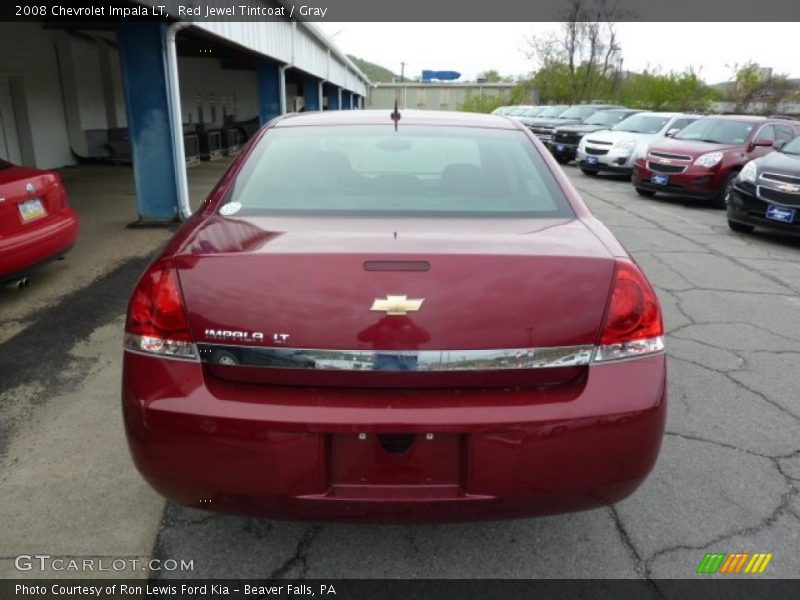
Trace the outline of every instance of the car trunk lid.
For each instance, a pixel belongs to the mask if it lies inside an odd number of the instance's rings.
[[[55,174],[38,170],[12,166],[0,171],[0,236],[13,234],[32,228],[49,221],[49,217],[59,210],[61,199],[61,189]]]
[[[526,227],[488,227],[472,234],[451,229],[440,233],[376,224],[361,231],[313,230],[287,232],[269,230],[250,220],[214,224],[214,218],[188,242],[178,260],[179,276],[193,334],[215,375],[243,381],[308,385],[521,385],[527,383],[553,383],[577,376],[576,368],[519,368],[538,362],[520,350],[592,346],[599,335],[614,268],[614,260],[597,239],[578,219],[528,223]],[[480,351],[508,351],[504,360],[487,363]],[[439,361],[440,368],[421,369],[424,360]]]

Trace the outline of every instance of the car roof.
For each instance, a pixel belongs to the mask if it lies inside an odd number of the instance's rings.
[[[708,115],[701,117],[706,119],[723,120],[729,120],[747,122],[764,122],[768,120],[765,116],[751,115]]]
[[[681,117],[685,116],[688,117],[697,115],[691,115],[686,113],[676,112],[654,111],[643,111],[637,113],[637,116],[648,116],[671,117]]]
[[[429,111],[410,109],[401,109],[399,126],[408,125],[430,125],[464,127],[478,127],[504,129],[519,129],[515,122],[501,115],[440,111]],[[341,125],[367,125],[394,124],[391,118],[392,110],[342,110],[318,112],[291,113],[280,118],[273,123],[273,127],[279,127]]]

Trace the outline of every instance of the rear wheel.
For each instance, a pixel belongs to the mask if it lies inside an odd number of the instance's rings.
[[[729,220],[728,221],[728,225],[731,230],[740,233],[749,233],[754,230],[754,226],[749,225]]]
[[[733,188],[735,180],[738,175],[738,172],[731,172],[726,178],[717,195],[712,199],[712,205],[716,208],[721,209],[725,209],[733,192]]]
[[[656,196],[654,191],[638,187],[635,188],[637,194],[644,197],[652,197]]]
[[[581,168],[581,170],[585,175],[592,176],[597,176],[597,171],[583,168]]]

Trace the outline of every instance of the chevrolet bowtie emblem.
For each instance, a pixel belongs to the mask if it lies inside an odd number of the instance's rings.
[[[410,299],[405,295],[387,295],[386,299],[378,298],[375,299],[371,307],[370,311],[380,311],[384,312],[389,316],[401,316],[405,315],[409,312],[414,312],[419,311],[424,301],[424,298],[414,299]]]
[[[789,184],[783,184],[777,185],[777,189],[784,192],[791,193],[796,193],[800,190],[800,186]]]

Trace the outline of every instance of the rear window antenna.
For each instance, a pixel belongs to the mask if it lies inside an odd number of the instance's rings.
[[[390,117],[394,123],[395,133],[398,129],[398,124],[401,118],[401,115],[398,108],[398,101],[396,97],[395,101],[394,110],[391,114]]]

